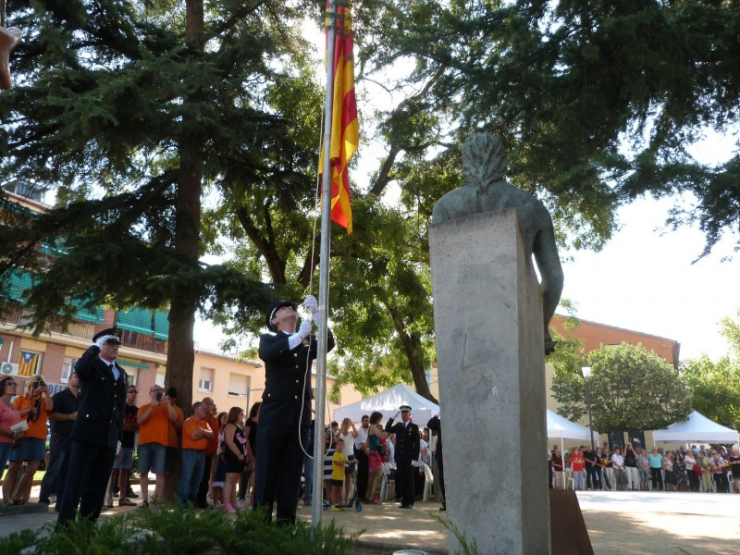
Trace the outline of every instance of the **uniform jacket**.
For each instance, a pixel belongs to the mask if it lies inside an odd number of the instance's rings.
[[[420,435],[418,425],[411,422],[405,427],[402,421],[394,424],[394,419],[390,418],[385,428],[386,433],[394,433],[396,437],[395,446],[395,462],[412,462],[418,459],[420,451]]]
[[[116,381],[110,368],[99,356],[100,348],[93,344],[75,364],[75,369],[80,379],[80,388],[78,414],[71,433],[71,439],[90,444],[114,448],[122,436],[127,379],[127,373],[116,363],[121,377]]]
[[[259,356],[265,363],[265,389],[262,396],[263,403],[260,410],[259,425],[284,425],[289,426],[298,425],[302,406],[303,410],[302,425],[308,427],[311,423],[311,402],[313,395],[310,382],[311,370],[311,362],[316,359],[318,347],[317,338],[313,335],[306,341],[290,351],[288,341],[288,335],[283,332],[272,334],[265,334],[260,337]],[[329,329],[327,347],[330,352],[335,346],[333,335]],[[300,399],[304,393],[304,384],[308,362],[308,373],[309,382],[306,386],[303,407]]]

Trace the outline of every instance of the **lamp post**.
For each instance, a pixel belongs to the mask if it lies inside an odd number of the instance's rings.
[[[582,374],[585,382],[586,388],[586,401],[588,409],[589,421],[589,427],[591,446],[591,450],[593,453],[594,449],[593,431],[592,418],[591,400],[590,389],[590,384],[589,384],[591,372],[591,367],[582,367]]]

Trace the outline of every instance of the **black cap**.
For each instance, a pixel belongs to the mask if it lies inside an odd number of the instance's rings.
[[[94,335],[92,339],[93,343],[96,343],[101,337],[108,336],[107,340],[106,342],[110,341],[117,342],[119,345],[121,342],[120,338],[121,334],[121,330],[116,328],[108,328],[101,331]]]
[[[280,308],[285,307],[291,307],[297,312],[297,305],[290,301],[281,300],[277,300],[270,305],[266,314],[266,322],[268,330],[272,332],[276,332],[277,328],[272,324],[272,320],[275,314]]]
[[[177,398],[178,396],[178,390],[174,387],[168,387],[165,393],[168,397],[173,398]]]

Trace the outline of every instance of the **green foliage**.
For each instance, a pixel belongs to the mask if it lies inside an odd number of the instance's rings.
[[[618,346],[605,346],[588,354],[583,361],[583,366],[591,366],[592,372],[589,382],[594,429],[604,433],[633,429],[647,430],[664,428],[674,422],[685,420],[691,410],[691,392],[681,375],[669,364],[654,352],[648,352],[642,345],[634,346],[623,343]],[[572,419],[578,419],[587,412],[586,385],[581,375],[581,365],[576,367],[565,364],[556,370],[553,379],[553,395],[560,404],[559,414]],[[580,359],[573,357],[573,364]]]
[[[692,392],[692,408],[716,422],[734,429],[740,429],[740,362],[726,356],[715,362],[704,354],[701,358],[684,363],[681,368],[682,374],[686,380]]]
[[[234,519],[222,511],[205,510],[196,514],[191,508],[186,510],[173,506],[167,506],[163,509],[136,512],[129,515],[103,520],[96,525],[84,520],[70,524],[67,530],[55,530],[52,525],[47,525],[49,535],[40,540],[38,532],[25,530],[11,535],[0,542],[0,555],[16,555],[24,548],[35,545],[37,555],[100,555],[105,554],[120,555],[150,553],[165,555],[201,555],[205,553],[248,553],[256,555],[342,555],[351,553],[358,535],[346,536],[332,522],[325,526],[317,526],[313,533],[308,523],[299,520],[294,527],[267,523],[264,511],[238,513]]]
[[[736,313],[736,318],[726,317],[720,321],[721,333],[728,340],[731,352],[717,361],[712,361],[708,356],[704,355],[698,359],[685,362],[681,367],[681,371],[692,391],[692,407],[714,421],[736,430],[740,427],[740,309]]]

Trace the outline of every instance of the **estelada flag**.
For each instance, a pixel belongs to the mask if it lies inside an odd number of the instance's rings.
[[[351,198],[348,173],[349,161],[359,146],[359,127],[354,87],[353,41],[350,6],[350,0],[337,0],[336,27],[334,43],[333,78],[333,89],[330,149],[329,153],[332,172],[331,205],[331,220],[347,229],[348,234],[352,232],[352,221]],[[323,156],[319,174],[323,173]],[[332,22],[327,17],[327,26]]]
[[[39,354],[37,353],[21,351],[19,361],[18,376],[32,376],[36,375],[36,371],[39,359]]]

